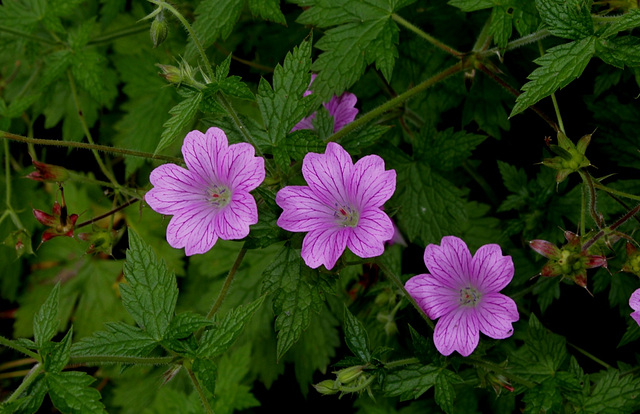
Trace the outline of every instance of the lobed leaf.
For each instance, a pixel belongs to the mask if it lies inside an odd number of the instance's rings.
[[[54,406],[63,413],[76,413],[80,414],[99,413],[106,413],[104,405],[100,401],[101,395],[96,389],[88,386],[96,380],[84,372],[74,371],[59,372],[61,373],[47,375],[46,380],[51,400]]]
[[[124,356],[146,356],[157,345],[157,341],[151,337],[149,333],[137,327],[120,322],[105,324],[106,330],[95,332],[92,336],[83,338],[79,341],[73,344],[71,351],[73,356],[90,356],[101,355]]]
[[[536,0],[535,3],[543,22],[551,33],[556,36],[574,40],[586,38],[593,34],[593,23],[590,12],[591,2],[586,0],[567,0],[563,1],[551,0]]]
[[[351,352],[361,359],[363,362],[367,363],[371,361],[371,355],[369,347],[369,339],[365,327],[349,310],[345,304],[344,311],[344,325],[345,341]]]
[[[172,115],[170,119],[165,122],[163,126],[165,128],[163,132],[159,143],[156,148],[155,153],[157,153],[173,144],[179,136],[190,125],[198,110],[203,94],[199,92],[192,91],[187,93],[184,100],[172,108],[169,112]]]
[[[59,283],[54,286],[46,300],[35,315],[33,321],[33,328],[34,340],[38,347],[42,347],[46,343],[52,339],[57,332],[60,321],[58,315],[60,288],[60,284]]]

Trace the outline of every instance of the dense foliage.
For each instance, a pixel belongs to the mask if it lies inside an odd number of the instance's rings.
[[[4,0],[0,6],[0,192],[5,201],[0,213],[0,313],[4,320],[0,334],[0,412],[32,413],[53,407],[63,413],[187,413],[273,410],[288,406],[368,412],[631,413],[640,410],[639,322],[629,299],[640,286],[639,222],[640,198],[640,45],[638,0],[289,0],[184,0]],[[171,163],[192,168],[183,144],[189,131],[213,128],[224,130],[231,148],[255,151],[255,171],[264,164],[265,180],[245,190],[257,207],[257,222],[244,220],[251,232],[240,240],[220,231],[202,255],[168,245],[170,219],[149,208],[154,168]],[[424,298],[409,295],[405,283],[416,275],[435,272],[424,251],[446,250],[444,236],[454,236],[479,256],[496,245],[508,259],[495,260],[509,283],[499,291],[516,302],[519,318],[509,333],[481,334],[478,346],[444,356],[434,339],[435,323],[426,314]],[[380,255],[377,247],[357,248],[352,240],[335,262],[305,248],[305,227],[295,225],[294,203],[284,204],[283,197],[311,184],[305,164],[345,149],[356,166],[375,162],[376,179],[385,175],[385,194],[372,204],[379,224],[391,220],[397,232]],[[355,120],[346,124],[333,104],[349,93],[357,97]],[[350,228],[365,216],[336,206]],[[484,291],[470,288],[460,292],[469,302]],[[297,127],[304,117],[309,128]]]

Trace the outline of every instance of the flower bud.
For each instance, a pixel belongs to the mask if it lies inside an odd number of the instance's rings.
[[[150,35],[154,48],[161,44],[166,38],[168,34],[168,26],[166,21],[162,12],[158,13],[150,26]]]
[[[31,236],[26,229],[21,229],[11,233],[7,236],[3,242],[3,244],[9,247],[15,247],[16,253],[18,258],[25,254],[34,254],[32,247],[31,240]]]
[[[359,366],[354,366],[346,368],[336,372],[337,376],[336,383],[339,384],[348,384],[354,381],[363,374],[363,366],[357,365]]]
[[[34,160],[31,161],[36,169],[37,170],[24,177],[37,181],[48,182],[62,182],[69,178],[69,174],[65,168],[58,166],[44,163]]]
[[[511,392],[515,391],[513,387],[506,377],[500,374],[488,373],[487,372],[486,377],[487,382],[492,386],[497,396],[501,394],[503,388]]]
[[[560,254],[560,250],[554,244],[544,240],[533,240],[529,242],[531,248],[538,253],[547,258],[559,258]]]
[[[317,384],[313,385],[314,387],[320,394],[325,395],[332,395],[338,393],[339,391],[335,386],[335,382],[331,380],[325,380]]]
[[[622,268],[622,271],[635,274],[640,277],[640,252],[632,243],[627,243],[626,248],[627,259]]]

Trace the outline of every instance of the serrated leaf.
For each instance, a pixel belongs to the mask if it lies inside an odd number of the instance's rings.
[[[307,280],[317,274],[317,270],[311,269],[305,265],[300,255],[300,250],[285,246],[267,269],[263,272],[264,280],[262,289],[263,293],[274,293],[273,306],[276,315],[275,328],[278,333],[277,340],[277,357],[279,361],[287,351],[300,337],[302,333],[309,325],[311,318],[311,311],[319,311],[322,300],[320,292],[312,287]]]
[[[73,328],[71,328],[62,340],[58,343],[50,342],[46,344],[40,352],[43,359],[44,368],[47,373],[58,373],[65,367],[69,360],[71,349],[71,342],[73,334]]]
[[[204,94],[200,92],[190,91],[184,100],[170,110],[171,118],[164,123],[163,127],[165,128],[162,134],[161,139],[155,151],[157,153],[173,144],[180,135],[191,123],[197,112]]]
[[[219,82],[219,85],[221,92],[228,96],[229,96],[252,101],[255,101],[255,97],[249,88],[246,83],[242,82],[242,78],[238,76],[230,76]]]
[[[129,228],[129,247],[124,267],[125,278],[127,282],[119,285],[124,306],[138,324],[150,334],[154,339],[159,340],[163,339],[170,322],[173,317],[178,294],[177,282],[174,274],[168,270],[164,261],[160,261],[150,246],[137,235],[133,230]]]
[[[500,173],[504,184],[507,189],[516,194],[520,193],[527,188],[528,178],[525,171],[523,169],[519,169],[505,162],[498,160],[497,162]]]
[[[89,386],[95,379],[83,372],[73,371],[56,373],[55,374],[47,375],[46,380],[48,387],[51,400],[54,406],[63,413],[76,413],[80,414],[99,413],[106,413],[104,406],[100,401],[101,395],[96,389]]]
[[[251,361],[251,344],[246,344],[236,350],[232,353],[223,355],[218,365],[218,377],[216,383],[216,397],[213,402],[213,409],[216,414],[230,414],[237,410],[241,410],[259,406],[260,402],[254,397],[249,386],[244,384],[243,381],[248,374]]]
[[[430,388],[435,385],[439,372],[443,369],[430,365],[423,365],[415,364],[388,373],[383,384],[383,392],[386,397],[400,397],[401,400],[416,399]]]
[[[73,356],[90,356],[101,355],[124,356],[146,356],[157,345],[157,341],[149,335],[149,333],[137,327],[120,322],[114,323],[105,323],[106,330],[95,332],[92,336],[83,338],[79,341],[73,344],[71,351]]]
[[[284,151],[287,156],[296,161],[302,161],[307,153],[311,152],[318,153],[324,152],[327,144],[321,140],[315,132],[311,130],[303,129],[304,130],[299,130],[287,135],[283,142],[276,147],[280,150]]]
[[[608,39],[599,39],[596,45],[596,55],[610,65],[623,69],[625,65],[631,67],[635,67],[640,66],[640,38],[632,36],[625,36],[620,38]]]
[[[380,70],[387,82],[391,82],[396,59],[398,58],[398,51],[395,45],[399,42],[399,29],[397,25],[392,19],[387,20],[376,38],[367,49],[367,53],[366,58],[368,63],[375,62],[376,68]]]
[[[600,377],[589,397],[587,397],[584,403],[584,410],[586,413],[611,414],[615,414],[625,412],[634,412],[640,409],[640,380],[631,375],[623,375],[618,371],[613,369],[609,369]]]
[[[371,359],[371,355],[369,347],[369,341],[367,332],[364,326],[349,310],[345,304],[344,311],[344,325],[345,341],[351,352],[361,359],[363,362],[368,363]]]
[[[540,381],[555,374],[567,357],[566,342],[564,337],[548,332],[541,324],[535,315],[531,313],[525,346],[520,348],[510,359],[513,364],[515,370],[521,375]]]
[[[314,102],[314,98],[311,96],[302,98],[309,85],[311,78],[309,71],[311,63],[311,43],[304,40],[300,45],[294,48],[292,52],[287,53],[283,65],[277,65],[274,71],[272,88],[266,80],[261,79],[258,88],[257,102],[263,117],[265,127],[271,144],[276,145],[281,142],[296,124],[306,115],[310,108],[310,104]]]
[[[527,390],[524,395],[523,400],[525,404],[524,414],[534,414],[550,412],[551,413],[560,411],[562,406],[562,395],[558,383],[555,378],[549,378],[534,387]]]
[[[209,392],[212,398],[215,394],[215,387],[217,375],[217,368],[216,364],[212,361],[208,359],[197,358],[193,361],[192,368],[193,372],[201,386]]]
[[[204,332],[200,340],[200,345],[198,349],[198,356],[209,358],[213,358],[225,352],[242,332],[246,323],[249,321],[255,312],[262,304],[264,300],[264,296],[262,296],[249,304],[240,306],[230,311],[222,318],[220,322],[210,329]]]
[[[459,166],[470,157],[474,149],[487,138],[485,135],[471,134],[464,131],[453,132],[453,128],[448,128],[447,130],[438,132],[432,130],[426,129],[421,133],[419,139],[421,143],[418,154],[416,158],[426,161],[432,168],[443,172],[450,171]]]
[[[280,0],[249,0],[248,3],[249,8],[254,16],[259,16],[264,19],[270,21],[281,24],[286,25],[286,20],[280,9]]]
[[[15,411],[11,410],[9,412],[20,414],[32,414],[37,412],[41,406],[47,393],[47,383],[44,375],[40,375],[27,389],[26,392],[27,396],[15,405]],[[4,413],[4,405],[0,405],[0,412]]]
[[[47,342],[51,340],[56,333],[60,322],[58,315],[60,288],[60,285],[58,282],[54,287],[49,294],[46,300],[35,315],[33,322],[34,341],[40,348]]]
[[[245,0],[204,0],[198,4],[195,10],[196,19],[193,25],[193,29],[205,49],[220,39],[224,40],[228,37],[239,18],[243,8]],[[192,40],[187,44],[186,57],[188,59],[194,56],[198,52]]]
[[[619,16],[615,16],[615,18],[610,21],[606,21],[606,25],[604,31],[600,33],[601,32],[596,33],[602,38],[610,37],[614,35],[621,31],[624,31],[640,26],[640,9],[630,9],[625,13]]]
[[[435,384],[435,401],[442,409],[447,414],[453,413],[453,406],[456,395],[455,390],[452,385],[463,381],[459,376],[448,370],[442,370],[437,376]]]
[[[165,337],[172,339],[182,339],[187,337],[201,328],[213,325],[213,321],[209,320],[204,316],[188,311],[176,315],[171,321]]]
[[[116,86],[117,78],[112,70],[106,69],[107,60],[104,55],[94,50],[86,48],[75,51],[71,60],[71,72],[76,82],[94,99],[101,105],[109,105],[114,100],[118,93]]]
[[[390,126],[370,124],[364,128],[359,129],[348,134],[340,140],[340,143],[350,154],[355,155],[359,154],[361,150],[375,143],[388,131],[393,127]]]
[[[510,116],[514,116],[557,90],[566,86],[581,75],[595,52],[596,38],[589,37],[581,40],[557,46],[548,50],[545,55],[535,60],[540,67],[534,70],[527,78],[531,80],[522,87],[523,92],[517,99]]]
[[[567,0],[563,1],[551,0],[536,0],[535,2],[541,18],[551,33],[556,36],[574,40],[586,38],[593,34],[593,23],[590,12],[591,1],[582,0]]]
[[[460,228],[460,223],[466,222],[467,216],[460,190],[447,180],[435,172],[427,165],[423,163],[412,163],[398,171],[398,187],[397,202],[400,207],[397,215],[399,225],[411,241],[418,240],[425,244],[439,242],[443,236],[457,233]]]
[[[490,8],[496,5],[494,0],[449,0],[448,3],[450,5],[458,8],[465,12],[470,12]]]
[[[503,49],[505,48],[511,36],[512,32],[513,8],[503,6],[493,8],[491,18],[491,22],[489,28],[489,33],[493,36],[494,42],[498,48]]]

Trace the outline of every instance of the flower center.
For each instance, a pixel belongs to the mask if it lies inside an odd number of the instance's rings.
[[[349,206],[340,206],[336,204],[336,211],[333,216],[337,219],[339,224],[343,227],[356,227],[359,219],[359,215],[357,211]]]
[[[225,207],[229,202],[231,198],[231,193],[226,187],[214,185],[208,191],[208,199],[211,204],[218,208]]]
[[[470,307],[474,306],[480,298],[480,293],[476,289],[469,287],[464,288],[460,289],[460,304],[464,306],[470,306]]]

